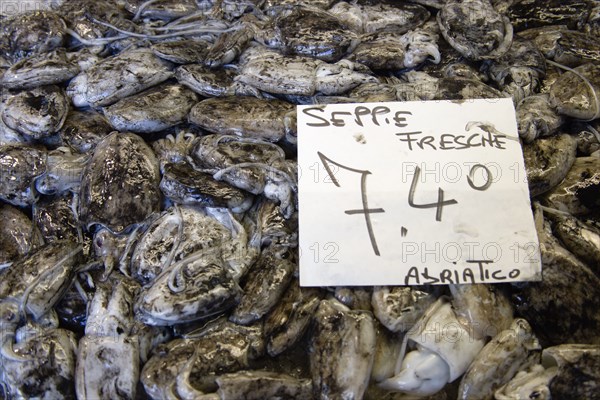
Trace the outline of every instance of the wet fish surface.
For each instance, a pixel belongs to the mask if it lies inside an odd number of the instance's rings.
[[[596,398],[598,391],[598,351],[600,255],[600,106],[599,102],[600,6],[593,0],[416,0],[412,2],[224,0],[83,0],[75,2],[47,0],[36,10],[3,2],[0,17],[0,398],[161,399],[392,399],[419,396],[430,399]],[[542,256],[541,281],[498,285],[301,288],[298,258],[312,256],[311,249],[298,248],[298,222],[303,210],[298,198],[299,168],[295,105],[394,101],[468,100],[510,98],[514,102],[528,183]],[[439,326],[451,327],[458,340],[426,340],[425,335]]]

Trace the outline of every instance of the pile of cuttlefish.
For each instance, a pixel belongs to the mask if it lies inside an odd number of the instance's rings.
[[[0,370],[0,398],[7,399],[358,399],[600,399],[600,4],[593,0],[423,0],[386,2],[319,0],[290,1],[256,0],[82,0],[52,2],[47,8],[0,16]],[[514,101],[543,266],[542,281],[498,284],[361,287],[299,287],[296,104],[492,98],[504,97]],[[453,327],[437,336],[440,327]]]

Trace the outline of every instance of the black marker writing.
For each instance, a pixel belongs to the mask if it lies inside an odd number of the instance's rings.
[[[479,191],[483,191],[487,190],[490,186],[492,182],[492,175],[489,169],[485,165],[479,164],[475,164],[470,170],[467,179],[469,186],[474,189]],[[486,173],[486,181],[484,185],[480,186],[476,186],[473,181],[476,169],[480,169],[479,168],[483,169]]]
[[[345,111],[335,111],[331,113],[331,121],[332,125],[336,127],[340,127],[345,126],[345,122],[343,118],[338,118],[338,116],[348,115],[352,115],[352,113]]]
[[[515,280],[520,275],[521,271],[515,268],[506,273],[502,268],[494,266],[493,260],[466,260],[467,266],[460,267],[450,266],[439,271],[436,269],[431,270],[426,266],[411,266],[406,273],[404,277],[404,285],[449,284],[455,284],[495,282],[500,282],[510,280]],[[471,264],[477,264],[477,268],[471,268]]]
[[[318,123],[307,123],[307,126],[316,127],[325,127],[330,125],[328,121],[324,118],[312,112],[319,112],[323,113],[325,110],[321,107],[312,107],[310,108],[306,108],[302,110],[304,114],[305,114],[322,122]]]
[[[383,106],[375,106],[372,110],[368,107],[364,106],[357,106],[354,111],[356,124],[363,127],[363,123],[362,122],[361,117],[366,115],[370,115],[373,123],[377,126],[380,126],[379,122],[377,118],[378,115],[384,115],[390,113],[390,108]]]
[[[373,250],[376,256],[380,256],[380,254],[375,237],[372,226],[370,214],[375,213],[381,213],[386,212],[381,208],[376,208],[370,209],[368,206],[368,202],[366,186],[366,178],[371,172],[367,170],[361,170],[348,167],[338,163],[328,158],[320,152],[317,152],[318,155],[333,183],[338,187],[340,187],[339,183],[332,171],[330,164],[332,164],[349,171],[361,174],[361,187],[362,209],[346,210],[345,213],[349,215],[360,214],[364,214],[368,233]]]
[[[412,113],[408,111],[397,111],[395,114],[393,120],[394,118],[395,125],[402,128],[402,127],[406,127],[409,123],[406,123],[406,117],[401,117],[401,115],[412,115]]]
[[[407,144],[409,150],[414,150],[419,149],[423,150],[427,149],[436,150],[462,150],[477,147],[488,147],[503,150],[507,148],[504,147],[506,135],[501,134],[497,134],[493,132],[484,132],[474,133],[469,135],[444,133],[437,137],[430,135],[421,136],[422,131],[413,131],[409,132],[400,132],[394,134],[399,137],[399,141]]]
[[[412,137],[415,136],[419,135],[423,132],[419,131],[413,131],[415,132],[410,132],[396,133],[396,136],[399,136],[399,140],[402,142],[406,142],[408,145],[409,150],[413,151],[413,147],[412,144],[415,143],[422,149],[424,148],[423,146],[424,142],[424,138],[419,139]],[[425,143],[425,144],[429,144],[435,151],[435,147],[433,146],[429,143]]]
[[[333,110],[324,106],[318,106],[303,108],[301,112],[309,117],[313,120],[306,123],[307,126],[314,127],[342,127],[355,125],[359,127],[364,127],[365,121],[370,119],[371,123],[376,126],[388,125],[392,124],[400,128],[408,126],[407,117],[413,114],[408,111],[397,111],[393,114],[391,109],[385,106],[377,106],[357,105],[352,111]]]
[[[443,207],[447,205],[458,204],[456,200],[452,199],[448,200],[444,200],[444,191],[440,188],[438,188],[438,198],[437,202],[433,203],[421,204],[416,204],[414,201],[414,196],[416,191],[417,183],[419,179],[421,169],[417,166],[414,174],[409,193],[408,202],[411,207],[416,208],[423,209],[432,208],[436,208],[436,221],[441,221],[442,217],[442,213]]]

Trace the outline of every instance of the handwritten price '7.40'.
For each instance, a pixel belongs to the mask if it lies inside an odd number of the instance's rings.
[[[358,209],[344,210],[345,214],[350,215],[363,214],[372,248],[376,256],[380,256],[380,252],[377,243],[373,229],[371,218],[371,213],[385,213],[384,208],[369,208],[367,190],[367,177],[372,173],[368,170],[363,170],[350,167],[341,164],[331,159],[320,152],[316,152],[320,159],[332,182],[335,186],[341,187],[332,169],[332,164],[340,168],[360,175],[360,187],[362,204],[362,208]],[[446,206],[459,204],[456,199],[445,199],[443,188],[438,188],[438,194],[437,201],[431,203],[417,204],[414,199],[420,175],[420,167],[417,166],[414,172],[408,196],[408,203],[410,207],[421,209],[436,208],[435,220],[439,222],[442,221],[442,210]],[[488,168],[482,164],[476,164],[471,167],[467,176],[467,182],[472,189],[479,191],[485,191],[491,186],[493,179],[492,175]],[[474,181],[474,177],[479,168],[485,172],[485,182],[481,185],[476,185]]]

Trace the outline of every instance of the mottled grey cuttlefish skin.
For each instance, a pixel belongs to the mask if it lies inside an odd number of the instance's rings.
[[[549,209],[545,209],[545,214],[549,220],[553,221],[552,231],[555,236],[560,240],[564,247],[574,254],[588,266],[598,275],[600,272],[600,229],[590,223],[586,223],[579,219],[569,214]]]
[[[297,343],[308,329],[313,315],[319,305],[324,294],[322,290],[318,288],[301,288],[297,279],[294,279],[279,301],[266,317],[264,322],[265,336],[267,340],[267,351],[272,357],[282,353]]]
[[[110,275],[107,282],[100,282],[96,284],[96,290],[88,306],[85,335],[79,342],[77,365],[75,377],[75,386],[78,398],[82,399],[109,400],[116,398],[129,399],[133,400],[136,393],[140,367],[139,340],[137,336],[131,334],[133,323],[133,305],[134,297],[139,288],[139,284],[132,280],[115,272]]]
[[[527,398],[538,398],[542,400],[570,398],[577,399],[597,399],[600,387],[599,383],[600,359],[600,344],[576,344],[566,343],[546,348],[542,351],[542,362],[520,371],[512,380],[498,389],[495,393],[495,400],[509,400]]]
[[[572,166],[576,158],[577,142],[571,135],[565,134],[552,136],[538,139],[530,143],[523,145],[523,156],[527,174],[527,180],[531,197],[537,196],[552,189],[562,181]]]
[[[278,11],[278,6],[288,6],[297,4],[297,0],[264,0],[264,7],[269,15]],[[315,0],[310,2],[310,6],[322,9],[329,9],[335,2],[335,0]]]
[[[546,69],[546,62],[544,57],[540,50],[531,41],[515,36],[513,41],[508,51],[502,56],[494,60],[487,61],[484,68],[489,77],[497,84],[504,93],[511,95],[515,104],[527,97],[537,94],[539,90],[539,82],[544,77]]]
[[[360,34],[367,34],[388,31],[402,34],[414,29],[425,23],[429,18],[431,14],[426,8],[418,4],[404,2],[394,3],[382,3],[378,2],[368,3],[358,3],[339,1],[328,10],[341,20],[343,24],[351,28],[353,32]]]
[[[216,381],[219,386],[218,395],[221,400],[236,400],[242,398],[248,400],[259,400],[277,398],[286,398],[298,400],[308,400],[312,399],[312,382],[308,379],[298,379],[286,374],[263,371],[241,371],[241,372],[225,374],[217,378]]]
[[[489,0],[468,0],[464,1],[450,0],[445,3],[437,15],[437,20],[442,34],[448,43],[465,57],[472,60],[481,60],[498,58],[508,51],[513,40],[513,29],[509,19],[496,11]]]
[[[371,297],[372,299],[372,287],[366,286],[367,287],[361,286],[353,287],[337,286],[333,291],[333,297],[341,303],[353,310],[358,310],[372,312]]]
[[[592,120],[600,117],[600,106],[598,98],[598,94],[600,91],[600,66],[594,62],[590,62],[579,66],[559,76],[550,88],[549,94],[551,104],[555,106],[559,113],[571,117],[584,120]]]
[[[421,71],[410,71],[405,73],[405,80],[397,80],[391,79],[391,85],[395,92],[395,99],[401,101],[430,100],[466,100],[474,98],[489,99],[507,97],[500,91],[478,79],[471,77],[444,77],[438,78]]]
[[[144,285],[148,285],[173,264],[178,263],[194,253],[202,251],[214,251],[236,278],[243,274],[252,261],[247,248],[248,237],[243,228],[235,223],[233,219],[225,213],[220,213],[224,218],[214,217],[220,212],[208,213],[202,208],[191,206],[177,206],[167,210],[158,218],[151,223],[140,238],[132,253],[131,268],[133,276]]]
[[[257,231],[260,237],[260,242],[261,248],[273,244],[287,246],[293,248],[297,247],[298,241],[298,236],[296,230],[297,220],[293,219],[286,219],[281,210],[274,201],[264,199],[257,201],[251,211],[256,213]]]
[[[38,196],[34,189],[34,185],[35,179],[44,174],[46,170],[47,162],[47,155],[45,149],[18,144],[10,144],[6,145],[0,145],[0,199],[10,204],[17,206],[28,206],[33,204],[36,200]]]
[[[405,332],[412,328],[425,312],[430,305],[433,304],[439,295],[439,291],[434,288],[420,287],[391,287],[384,286],[380,287],[375,287],[372,294],[371,302],[374,314],[379,321],[389,330],[393,332]]]
[[[600,150],[600,134],[598,138],[595,133],[600,125],[600,120],[596,120],[588,123],[583,121],[579,124],[575,124],[573,130],[569,131],[574,134],[577,142],[577,148],[579,156],[590,156]]]
[[[374,359],[376,334],[372,315],[368,312],[356,311],[351,310],[336,300],[322,300],[314,316],[315,327],[312,338],[310,351],[311,373],[313,381],[313,395],[318,399],[361,399],[367,387]]]
[[[133,0],[125,0],[123,5],[126,10],[140,18],[147,18],[167,21],[185,16],[198,10],[198,7],[195,1],[191,0],[168,0],[153,4],[147,4],[143,1]]]
[[[296,160],[285,160],[285,153],[282,148],[272,143],[252,138],[242,138],[234,136],[213,134],[204,136],[195,142],[190,152],[190,159],[200,168],[204,168],[212,173],[215,179],[226,182],[240,189],[245,190],[253,194],[263,194],[267,198],[279,202],[281,210],[286,218],[290,218],[295,208],[295,199],[292,193],[296,191],[297,181],[297,171]]]
[[[14,64],[5,72],[0,81],[5,88],[10,89],[30,89],[35,87],[62,83],[67,81],[79,73],[80,69],[77,64],[68,60],[64,49],[60,48],[48,54],[35,55],[22,60]]]
[[[295,131],[295,105],[281,100],[273,99],[243,98],[230,96],[226,97],[207,99],[196,104],[192,109],[189,116],[190,122],[210,132],[228,135],[236,135],[244,137],[260,139],[271,142],[276,142],[282,139],[290,129]]]
[[[140,361],[140,369],[144,365],[159,346],[173,339],[174,337],[171,327],[157,326],[153,326],[147,325],[138,320],[134,320],[134,324],[131,331],[131,336],[138,337]]]
[[[134,95],[125,98],[110,106],[104,108],[104,114],[114,128],[119,131],[129,131],[142,134],[157,132],[173,127],[185,121],[190,111],[197,101],[197,95],[184,86],[176,84],[163,84]]]
[[[483,348],[473,361],[463,376],[459,389],[459,400],[493,400],[496,389],[508,382],[518,371],[526,369],[540,362],[541,358],[541,347],[530,326],[525,319],[515,319],[508,329],[501,331],[489,342]]]
[[[76,107],[95,106],[107,106],[125,97],[141,92],[166,80],[172,76],[170,63],[157,57],[149,48],[139,48],[124,51],[115,56],[105,59],[73,78],[69,84],[67,92]]]
[[[555,62],[572,67],[581,65],[590,62],[598,62],[600,59],[600,40],[595,32],[562,29],[554,27],[554,32],[559,31],[559,39],[552,42],[552,51],[549,55]]]
[[[508,97],[498,90],[476,79],[464,78],[442,78],[439,81],[436,93],[433,98],[435,100],[466,100],[472,98],[497,98]]]
[[[38,201],[40,193],[45,194],[61,193],[76,187],[80,181],[81,171],[87,160],[87,156],[79,154],[73,155],[65,148],[49,152],[41,145],[9,144],[0,146],[0,199],[16,206],[30,206]]]
[[[140,372],[140,380],[146,393],[153,398],[165,398],[175,384],[176,378],[183,369],[188,361],[193,357],[196,352],[196,347],[197,341],[193,339],[176,338],[164,344],[146,362]]]
[[[8,204],[0,204],[0,265],[7,264],[27,254],[32,251],[41,244],[41,236],[29,218],[24,212],[17,208]]]
[[[144,366],[140,375],[140,379],[147,393],[154,398],[164,398],[170,393],[181,393],[181,395],[202,396],[204,391],[212,391],[216,390],[215,379],[218,375],[247,369],[252,361],[264,355],[264,341],[260,324],[246,327],[234,324],[223,319],[208,323],[203,331],[188,338],[177,338],[160,347],[153,355]],[[193,376],[194,382],[189,381]]]
[[[82,223],[88,228],[92,225],[97,224],[104,226],[114,232],[119,233],[131,226],[143,222],[149,215],[160,210],[160,175],[158,162],[151,148],[136,134],[115,132],[105,138],[97,145],[91,158],[84,170],[80,190],[79,216]]]
[[[188,205],[194,205],[210,207],[227,207],[234,212],[244,212],[253,204],[253,197],[250,193],[243,191],[228,184],[214,179],[211,175],[194,169],[187,163],[180,163],[169,163],[164,166],[160,187],[163,194],[169,199],[179,204]]]
[[[62,89],[54,85],[36,87],[29,90],[20,91],[9,97],[3,102],[2,113],[1,117],[6,125],[29,138],[36,139],[42,139],[56,133],[63,125],[69,110],[69,102]]]
[[[583,24],[591,15],[593,2],[591,3],[584,0],[549,0],[541,2],[536,1],[528,2],[501,2],[502,11],[509,17],[514,26],[516,31],[527,30],[531,28],[544,27],[552,28],[561,27],[569,27],[572,29],[579,27],[583,28]]]
[[[37,203],[33,209],[33,218],[34,222],[45,242],[50,242],[58,240],[70,240],[78,243],[82,238],[82,231],[80,226],[76,209],[76,200],[72,193],[66,193],[60,196],[45,198]]]
[[[230,319],[234,322],[243,325],[248,325],[260,319],[272,309],[280,300],[292,280],[296,265],[291,259],[291,253],[286,247],[273,245],[267,248],[262,250],[260,257],[244,276],[245,283],[243,287],[244,294],[241,296],[240,301],[231,314]]]
[[[241,295],[241,289],[231,273],[225,266],[217,249],[201,250],[169,266],[156,278],[152,284],[141,292],[136,303],[136,312],[141,320],[147,324],[161,326],[194,321],[219,314],[235,306],[238,302]]]
[[[469,326],[469,335],[476,339],[482,339],[487,340],[491,337],[495,336],[497,333],[506,329],[512,324],[514,311],[513,306],[508,297],[504,292],[494,285],[484,284],[481,283],[477,284],[472,284],[450,285],[449,288],[453,297],[452,304],[454,313],[465,325]]]
[[[548,93],[533,95],[526,97],[516,104],[516,111],[519,137],[526,143],[533,142],[536,138],[550,136],[557,132],[557,131],[564,122],[565,118],[556,112],[556,110],[550,103]]]
[[[4,273],[0,282],[0,302],[11,301],[24,302],[23,293],[28,292],[26,302],[21,305],[26,313],[31,315],[36,319],[40,317],[53,307],[60,299],[70,285],[76,268],[83,259],[82,247],[77,243],[69,241],[58,241],[45,245],[29,255],[12,264]]]
[[[358,32],[353,32],[347,24],[332,13],[313,7],[297,6],[282,9],[275,18],[271,19],[266,25],[257,30],[258,41],[271,48],[279,50],[282,54],[293,54],[313,57],[328,62],[335,62],[354,47],[358,41]]]
[[[536,210],[535,218],[538,235],[540,242],[541,260],[543,264],[543,280],[539,282],[531,282],[521,287],[513,288],[513,300],[516,312],[529,322],[543,347],[565,343],[579,343],[600,344],[600,338],[597,334],[597,330],[600,325],[600,315],[597,311],[600,307],[600,279],[585,265],[561,245],[559,241],[552,235],[549,222],[543,219],[540,211]]]
[[[77,351],[77,339],[75,333],[65,329],[50,329],[34,335],[30,335],[15,345],[14,351],[25,359],[23,360],[14,360],[2,359],[2,380],[11,395],[17,398],[65,398],[75,398],[75,392],[73,384],[75,374]]]
[[[542,359],[546,361],[553,359],[558,368],[556,374],[549,383],[549,388],[553,398],[567,398],[571,397],[575,398],[596,399],[600,390],[600,345],[582,344],[563,344],[544,349],[542,355]]]
[[[91,153],[95,147],[102,139],[110,134],[114,130],[106,118],[102,114],[90,109],[88,110],[71,110],[67,116],[63,125],[59,133],[62,143],[68,146],[77,152],[82,153]]]
[[[115,272],[109,276],[106,282],[97,282],[94,295],[88,304],[87,319],[86,326],[84,331],[86,336],[110,336],[115,337],[121,335],[130,335],[134,324],[133,305],[134,299],[140,289],[140,285],[135,281],[124,276],[117,272]]]
[[[563,180],[551,190],[544,195],[543,204],[552,208],[567,212],[575,216],[583,216],[592,214],[600,205],[600,199],[598,195],[600,188],[600,157],[594,156],[587,157],[576,157],[571,167],[566,173]]]
[[[406,52],[401,40],[401,36],[395,33],[389,32],[383,32],[364,36],[356,48],[349,57],[349,59],[363,64],[375,71],[386,70],[394,70],[401,69],[405,67],[404,59]]]
[[[45,54],[64,45],[66,34],[66,26],[65,22],[57,13],[49,11],[34,11],[28,13],[18,14],[7,18],[2,21],[2,35],[0,35],[0,57],[5,57],[10,61],[15,62],[23,58],[38,54]],[[16,7],[14,3],[4,3],[8,9],[11,5]]]
[[[0,0],[0,363],[0,399],[157,400],[387,400],[404,398],[498,400],[596,399],[600,390],[600,221],[600,0],[591,0],[179,0]],[[301,287],[300,262],[320,255],[299,247],[299,225],[306,210],[299,182],[306,174],[295,107],[354,103],[465,102],[511,98],[514,105],[527,176],[515,176],[514,183],[528,182],[540,243],[514,243],[515,259],[535,264],[539,252],[543,269],[529,282],[469,285]],[[402,124],[356,110],[356,116],[333,111],[327,119],[340,135],[348,134],[364,147],[367,124],[394,129]],[[465,131],[477,127],[493,135],[497,133],[489,122],[470,117]],[[476,153],[437,154],[478,162]],[[462,115],[427,115],[443,129],[446,119]]]
[[[177,64],[188,64],[192,67],[198,66],[194,63],[207,57],[211,43],[207,41],[199,39],[181,39],[183,40],[170,41],[154,43],[151,48],[156,56]]]
[[[188,87],[200,95],[207,97],[216,97],[232,95],[236,93],[236,85],[233,78],[238,74],[236,68],[230,67],[228,68],[212,69],[200,64],[187,64],[179,67],[175,70],[175,76],[180,83]]]
[[[275,145],[262,141],[245,138],[241,138],[229,135],[220,135],[214,134],[204,136],[195,141],[193,146],[190,151],[190,156],[197,166],[207,170],[216,170],[223,169],[234,166],[238,164],[272,164],[285,158],[285,154],[281,148]],[[256,194],[259,189],[253,187],[255,183],[251,177],[247,177],[247,182],[243,182],[242,179],[236,180],[235,186]],[[260,182],[255,184],[260,187]]]
[[[247,49],[241,56],[241,68],[240,73],[234,80],[254,87],[260,90],[276,94],[286,94],[311,96],[319,92],[328,95],[339,94],[355,87],[362,83],[378,81],[367,68],[359,64],[344,60],[331,64],[312,58],[304,56],[285,56],[276,51],[259,46],[255,46]]]
[[[441,54],[438,48],[439,32],[438,26],[428,23],[423,26],[400,35],[397,31],[384,31],[362,36],[360,43],[348,58],[363,64],[375,71],[390,70],[398,70],[406,68],[414,68],[428,60],[437,65],[441,60]]]
[[[139,374],[139,346],[137,338],[124,335],[116,336],[90,336],[86,335],[80,340],[77,355],[77,365],[75,377],[75,387],[78,399],[95,400],[107,400],[116,398],[134,400],[135,396]]]

